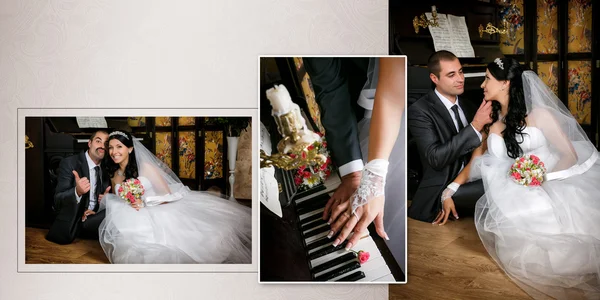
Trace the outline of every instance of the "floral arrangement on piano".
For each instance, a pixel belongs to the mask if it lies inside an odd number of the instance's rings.
[[[316,132],[321,138],[322,142],[315,142],[306,149],[309,152],[314,152],[315,155],[320,154],[326,157],[326,161],[319,165],[318,163],[314,162],[304,165],[297,169],[296,173],[294,175],[294,181],[299,191],[304,191],[324,183],[325,181],[330,175],[333,170],[333,166],[331,162],[331,158],[327,149],[327,143],[325,138],[322,133]],[[302,152],[302,156],[308,156],[307,152]],[[290,154],[291,158],[295,158],[295,154]]]

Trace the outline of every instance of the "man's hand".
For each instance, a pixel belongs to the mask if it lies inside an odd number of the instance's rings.
[[[455,208],[455,206],[452,198],[448,198],[443,201],[443,208],[438,215],[436,219],[432,224],[434,225],[439,223],[440,226],[444,225],[448,219],[448,218],[451,212],[456,220],[457,219],[459,218]]]
[[[82,217],[82,223],[83,221],[84,223],[89,215],[93,215],[96,213],[92,210],[89,209],[85,211]]]
[[[348,174],[342,177],[340,184],[332,196],[328,201],[325,207],[323,214],[323,220],[329,220],[328,222],[330,225],[334,219],[335,221],[340,214],[345,211],[348,206],[349,199],[359,186],[361,177],[361,171],[357,171]],[[345,203],[347,205],[339,205]]]
[[[472,123],[473,127],[480,132],[482,131],[484,126],[492,122],[491,114],[492,110],[492,101],[489,101],[483,100],[474,117]]]
[[[101,200],[102,200],[105,195],[105,194],[109,192],[111,188],[111,186],[108,186],[103,194],[100,194],[98,197],[98,202],[99,204]]]
[[[72,172],[75,176],[76,190],[77,195],[80,197],[89,191],[91,186],[88,178],[86,177],[80,178],[78,174],[74,169]]]

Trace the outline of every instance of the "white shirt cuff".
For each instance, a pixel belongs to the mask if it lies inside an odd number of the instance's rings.
[[[363,161],[359,159],[347,163],[339,167],[338,171],[340,176],[341,177],[342,177],[348,174],[359,171],[363,171],[362,170],[364,166]]]
[[[83,196],[78,196],[76,191],[76,187],[74,190],[74,192],[76,199],[77,203],[79,203],[82,197]]]
[[[476,129],[475,128],[472,124],[472,123],[470,124],[473,129],[477,135],[481,143],[482,139],[482,134]]]

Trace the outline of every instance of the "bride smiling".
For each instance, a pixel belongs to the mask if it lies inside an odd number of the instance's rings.
[[[216,264],[220,263],[251,264],[251,209],[240,204],[204,192],[192,191],[163,163],[129,133],[121,131],[114,131],[109,135],[108,144],[109,155],[106,159],[106,166],[111,179],[112,191],[118,191],[122,183],[128,179],[138,179],[144,189],[144,194],[139,201],[131,203],[114,194],[108,194],[102,202],[106,209],[106,216],[99,229],[100,243],[111,263],[133,263],[142,264],[155,263],[166,264],[207,263]]]

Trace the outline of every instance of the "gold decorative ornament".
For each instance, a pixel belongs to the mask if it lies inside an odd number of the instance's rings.
[[[504,27],[505,28],[498,28],[494,26],[490,23],[489,22],[484,30],[482,24],[479,25],[479,33],[481,39],[483,36],[484,31],[485,32],[491,35],[492,34],[496,33],[501,34],[508,34],[507,23],[507,21],[503,21]]]
[[[25,149],[35,148],[34,147],[34,146],[32,142],[30,141],[28,136],[26,134],[25,139]]]
[[[415,30],[415,32],[417,35],[419,31],[419,27],[426,28],[429,26],[434,27],[439,27],[438,19],[437,16],[437,12],[435,6],[432,6],[432,21],[428,20],[425,14],[421,14],[421,16],[419,17],[415,16],[413,20],[413,26]]]

